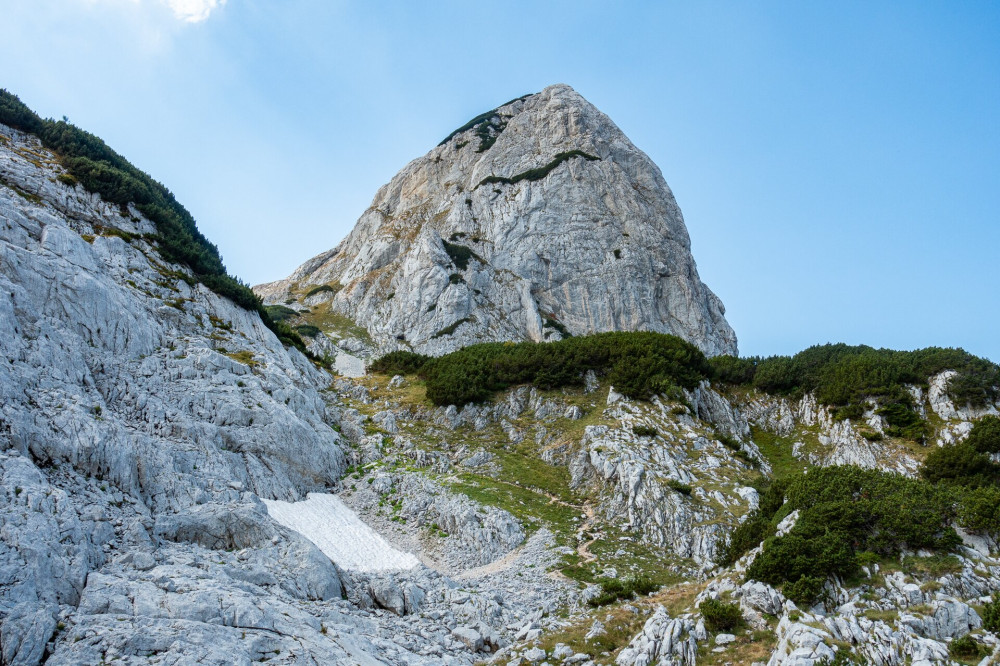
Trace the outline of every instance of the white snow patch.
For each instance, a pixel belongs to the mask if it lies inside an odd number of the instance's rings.
[[[301,533],[341,568],[365,572],[374,572],[415,568],[419,563],[418,558],[412,554],[395,549],[361,519],[336,496],[323,493],[308,493],[306,501],[290,502],[263,499],[271,517],[280,524]]]

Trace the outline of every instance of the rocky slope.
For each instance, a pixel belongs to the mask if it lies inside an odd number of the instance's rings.
[[[481,591],[424,568],[388,578],[341,569],[302,536],[272,521],[261,499],[295,501],[309,492],[336,490],[347,465],[331,376],[293,349],[285,349],[257,317],[191,281],[184,267],[164,263],[156,250],[152,224],[132,208],[110,206],[66,178],[58,160],[32,136],[0,126],[0,389],[0,664],[183,663],[310,663],[470,664],[501,640],[498,630],[545,605],[533,592],[512,593],[502,608],[495,591]],[[497,541],[486,557],[471,532],[479,504],[459,497],[437,501],[438,513],[455,517],[448,525],[468,547],[454,549],[459,571],[505,554],[524,539],[519,523],[502,512],[483,508],[512,535]],[[419,608],[425,615],[401,618]]]
[[[870,567],[860,581],[829,583],[827,598],[812,607],[798,606],[769,585],[743,578],[759,547],[729,568],[714,564],[730,533],[760,501],[751,484],[758,475],[794,474],[815,466],[848,464],[913,475],[928,447],[888,436],[874,441],[864,435],[888,430],[883,418],[870,409],[860,420],[838,420],[812,394],[793,400],[740,389],[715,390],[706,382],[680,400],[631,401],[591,376],[585,389],[544,392],[522,386],[481,405],[430,408],[418,379],[373,375],[341,383],[340,414],[352,470],[342,497],[374,525],[423,554],[434,568],[449,571],[449,549],[461,544],[440,527],[453,524],[434,507],[434,498],[458,490],[519,517],[524,525],[543,525],[554,538],[552,571],[579,582],[580,601],[594,598],[606,582],[644,575],[668,584],[653,594],[596,608],[566,602],[563,618],[519,626],[512,643],[495,654],[495,662],[522,665],[539,662],[632,665],[753,663],[807,666],[842,652],[861,664],[954,663],[948,643],[973,632],[981,645],[994,649],[998,637],[982,629],[981,607],[1000,586],[996,546],[988,539],[964,533],[965,545],[950,559],[921,552]],[[958,407],[946,396],[947,372],[929,378],[929,390],[909,388],[934,427],[931,443],[964,436],[974,419],[999,412],[996,404],[978,410]],[[698,605],[708,598],[738,604],[744,626],[733,633],[707,628]],[[481,543],[501,542],[516,534],[485,511],[473,518]]]
[[[856,580],[829,579],[817,604],[795,604],[780,590],[745,577],[759,546],[728,567],[716,564],[735,529],[764,501],[761,480],[844,463],[913,476],[932,447],[963,441],[979,418],[1000,413],[1000,404],[963,408],[948,397],[953,371],[936,372],[923,385],[901,387],[929,428],[924,442],[899,438],[874,400],[843,419],[811,393],[792,399],[706,381],[644,401],[625,398],[603,377],[585,373],[582,387],[544,391],[524,385],[477,405],[434,406],[420,377],[366,374],[355,358],[393,341],[357,327],[338,308],[365,301],[374,288],[363,274],[339,289],[281,285],[293,305],[343,333],[339,348],[319,334],[313,344],[349,371],[336,378],[275,338],[256,316],[194,283],[184,267],[163,262],[151,226],[134,208],[111,206],[68,181],[57,159],[29,135],[0,126],[0,323],[0,530],[0,664],[198,663],[470,664],[757,664],[809,666],[830,658],[880,664],[986,663],[1000,655],[1000,639],[984,627],[990,595],[1000,589],[998,545],[986,535],[964,533],[955,554],[905,551],[900,558],[868,562]],[[337,494],[337,512],[352,510],[394,548],[415,554],[422,564],[396,569],[334,557],[268,514],[268,504],[289,512],[309,493]],[[570,131],[598,113],[563,86],[517,101],[450,138],[436,151],[458,153],[474,167],[519,131],[518,117],[554,107],[565,120],[536,141],[591,134]],[[633,156],[623,174],[659,173],[621,136],[579,148],[603,159],[569,158],[540,180],[495,184],[553,197],[546,182]],[[715,628],[701,605],[711,599],[736,605],[741,624],[731,631]],[[472,242],[473,227],[443,227],[431,216],[413,236]],[[473,257],[452,287],[499,275],[492,255],[484,263]],[[955,641],[975,635],[977,658],[956,656]],[[396,279],[427,258],[410,245]],[[778,534],[792,530],[801,517],[793,512],[777,526]],[[701,332],[727,351],[721,327]],[[526,288],[538,308],[546,291]]]
[[[556,85],[504,105],[470,122],[428,153],[410,163],[378,192],[350,235],[339,246],[306,262],[285,280],[254,288],[267,302],[307,311],[303,320],[342,337],[352,337],[343,330],[344,316],[363,326],[378,351],[405,348],[436,355],[476,342],[499,340],[553,340],[568,332],[574,335],[613,330],[647,330],[677,334],[710,354],[736,353],[736,336],[724,317],[723,304],[699,279],[681,212],[658,168],[603,114],[568,86]]]

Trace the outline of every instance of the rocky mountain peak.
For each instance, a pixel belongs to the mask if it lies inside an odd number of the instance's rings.
[[[628,139],[614,123],[569,86],[560,84],[506,103],[460,127],[426,155],[411,162],[381,188],[348,237],[335,248],[304,263],[288,279],[255,288],[267,303],[306,306],[319,324],[347,317],[365,328],[379,351],[405,348],[436,355],[481,341],[549,340],[610,330],[648,330],[677,334],[710,354],[737,353],[736,335],[725,319],[723,304],[699,279],[681,211],[656,165]]]

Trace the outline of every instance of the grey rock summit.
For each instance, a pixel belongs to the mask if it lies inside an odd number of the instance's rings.
[[[647,330],[679,335],[710,355],[738,353],[735,333],[725,319],[723,303],[699,278],[681,211],[656,165],[607,117],[567,85],[553,85],[539,93],[516,99],[472,120],[424,156],[413,161],[382,187],[349,236],[336,247],[307,261],[287,279],[255,287],[266,303],[297,304],[336,316],[346,316],[366,329],[378,351],[404,348],[436,355],[481,341],[558,340],[568,332],[575,335],[618,330]]]

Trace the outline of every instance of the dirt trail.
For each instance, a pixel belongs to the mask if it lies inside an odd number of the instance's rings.
[[[592,505],[586,503],[583,508],[586,518],[577,530],[577,540],[582,541],[583,535],[590,527],[594,523],[595,517],[595,513]],[[598,540],[599,534],[594,534],[590,540],[585,542],[580,543],[577,547],[577,552],[586,564],[596,560],[596,556],[590,552],[589,547]]]
[[[504,556],[485,565],[464,571],[454,576],[455,579],[464,580],[474,579],[504,571],[510,568],[518,558],[524,549],[526,544],[523,544]]]

